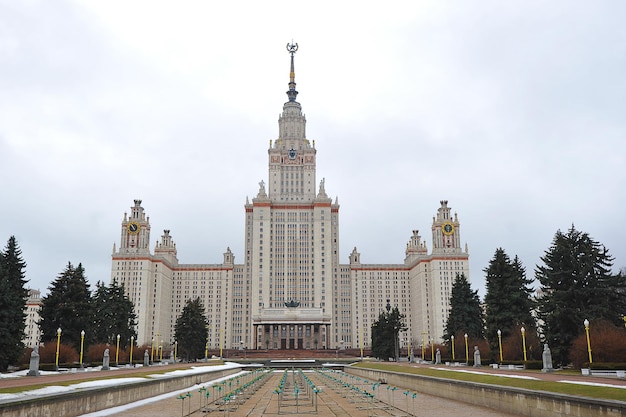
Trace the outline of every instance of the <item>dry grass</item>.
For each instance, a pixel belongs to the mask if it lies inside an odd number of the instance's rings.
[[[621,388],[603,387],[591,385],[572,384],[559,382],[540,380],[533,380],[510,378],[505,376],[485,375],[435,369],[424,367],[417,368],[391,364],[381,363],[372,363],[371,362],[354,365],[356,367],[375,369],[379,370],[414,374],[447,379],[518,388],[536,391],[541,391],[557,393],[569,395],[621,401],[626,401],[626,389]],[[572,373],[565,371],[562,376],[572,375]],[[537,370],[537,374],[541,373]]]

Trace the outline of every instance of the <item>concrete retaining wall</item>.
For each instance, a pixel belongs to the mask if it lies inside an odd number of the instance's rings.
[[[486,407],[508,413],[532,417],[626,417],[626,402],[577,397],[553,393],[541,392],[509,387],[504,387],[424,376],[412,374],[382,371],[353,367],[346,367],[344,372],[375,381],[385,381],[391,385],[421,393]]]
[[[33,398],[22,399],[0,404],[0,417],[72,417],[126,404],[174,391],[188,388],[194,385],[224,377],[239,372],[240,368],[233,369],[219,370],[183,376],[167,376],[108,387],[102,387],[59,394],[54,394]]]

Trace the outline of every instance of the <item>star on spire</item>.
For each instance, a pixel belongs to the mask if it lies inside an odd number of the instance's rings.
[[[294,63],[294,56],[298,48],[298,44],[293,42],[290,44],[288,43],[286,47],[288,52],[291,54],[290,80],[289,85],[289,90],[287,93],[290,102],[296,102],[296,97],[298,93],[296,90],[295,76]]]

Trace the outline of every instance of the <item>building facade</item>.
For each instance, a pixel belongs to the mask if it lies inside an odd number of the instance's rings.
[[[431,224],[432,246],[430,253],[418,230],[413,231],[406,248],[404,264],[363,264],[356,246],[350,254],[348,263],[340,264],[339,243],[339,204],[327,196],[324,179],[316,181],[316,142],[306,139],[306,120],[297,97],[294,63],[297,45],[288,45],[291,61],[288,99],[279,118],[279,138],[270,142],[268,152],[268,182],[260,181],[257,195],[245,203],[245,251],[242,264],[235,264],[233,252],[227,247],[221,264],[181,264],[169,230],[165,230],[150,252],[150,222],[140,200],[135,200],[129,214],[122,216],[120,246],[113,246],[111,279],[124,285],[138,315],[138,343],[173,343],[174,325],[188,298],[201,297],[209,320],[208,343],[211,348],[286,349],[334,349],[340,347],[368,347],[371,342],[371,326],[388,303],[397,307],[407,318],[408,330],[400,335],[402,346],[438,342],[442,339],[449,307],[450,291],[456,274],[463,273],[469,278],[468,250],[461,248],[459,219],[443,200]]]
[[[33,348],[38,345],[39,345],[41,336],[41,331],[38,323],[40,319],[40,312],[42,301],[40,290],[28,289],[28,297],[25,306],[25,328],[23,342],[25,346]]]

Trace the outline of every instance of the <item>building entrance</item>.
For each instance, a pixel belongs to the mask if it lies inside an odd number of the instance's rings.
[[[282,324],[260,325],[256,327],[257,333],[256,337],[257,341],[257,349],[280,349],[284,350],[291,349],[321,349],[326,348],[326,330],[324,325],[300,323],[297,324],[291,323]]]

